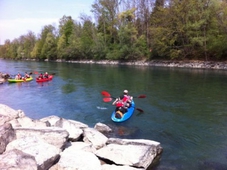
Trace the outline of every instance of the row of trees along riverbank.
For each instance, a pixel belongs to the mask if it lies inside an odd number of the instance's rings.
[[[44,59],[54,60],[59,59],[71,60],[92,59],[99,60],[103,59],[116,60],[167,59],[181,59],[220,60],[227,58],[227,1],[225,0],[130,0],[95,0],[90,9],[94,15],[93,17],[81,13],[80,21],[76,21],[70,16],[63,16],[59,21],[59,26],[47,25],[43,27],[40,34],[36,36],[31,30],[26,35],[22,35],[12,41],[6,40],[4,45],[0,46],[0,57],[14,59],[21,59],[23,58],[45,60]]]

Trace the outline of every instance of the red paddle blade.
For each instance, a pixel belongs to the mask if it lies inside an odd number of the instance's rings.
[[[34,71],[34,74],[40,74],[36,71]]]
[[[137,97],[139,98],[146,98],[146,95],[141,95],[139,96]]]
[[[112,98],[103,98],[104,103],[105,102],[109,102],[112,101]]]
[[[106,97],[110,97],[111,95],[106,91],[102,91],[101,94]]]
[[[144,112],[142,109],[138,108],[135,109],[142,113]]]

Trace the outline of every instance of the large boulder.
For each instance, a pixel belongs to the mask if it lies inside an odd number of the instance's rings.
[[[6,147],[8,144],[9,143],[15,139],[16,139],[16,135],[14,129],[13,129],[11,124],[9,123],[7,123],[1,126],[0,127],[0,154],[1,154],[5,151]]]
[[[114,165],[105,164],[103,165],[102,166],[102,170],[146,170],[143,168],[139,168],[127,166],[117,166],[113,164]]]
[[[43,128],[35,127],[34,128],[30,127],[31,128],[16,127],[15,129],[14,127],[17,138],[18,139],[27,137],[31,137],[35,136],[38,137],[42,139],[48,143],[55,146],[60,149],[64,149],[64,147],[66,144],[68,139],[68,135],[69,135],[67,131],[61,128],[53,127],[47,127]]]
[[[15,149],[5,152],[1,155],[0,156],[0,169],[3,170],[37,170],[38,168],[37,163],[34,156],[31,155],[23,152],[23,151]]]
[[[47,122],[43,122],[39,120],[34,120],[26,116],[25,116],[21,118],[19,118],[17,119],[18,123],[22,126],[20,127],[37,127],[42,128],[50,126]]]
[[[18,139],[13,141],[7,145],[6,151],[8,151],[16,149],[35,157],[35,159],[38,165],[38,169],[41,170],[45,170],[51,167],[58,158],[59,158],[61,150],[58,148],[45,142],[45,141],[38,137],[34,136],[28,136],[30,137],[26,137]]]
[[[84,136],[83,141],[86,143],[92,143],[93,147],[96,147],[94,148],[98,149],[106,145],[106,143],[108,140],[108,138],[100,132],[93,128],[85,128],[84,130],[84,134],[83,134]]]
[[[87,125],[82,123],[74,120],[69,120],[62,118],[60,118],[56,116],[49,116],[51,117],[47,117],[40,120],[43,122],[49,122],[51,126],[55,127],[59,127],[64,129],[68,131],[69,135],[69,140],[73,141],[77,141],[81,136],[83,134],[83,130],[81,129],[86,128],[89,126]]]
[[[100,123],[97,123],[94,127],[95,129],[102,133],[107,133],[112,132],[112,129],[108,126],[104,124],[99,122]]]
[[[60,159],[57,164],[50,168],[50,170],[81,170],[101,170],[101,164],[98,158],[92,153],[86,151],[80,150],[76,150],[72,147],[71,149],[71,147],[66,149],[61,153],[61,155]]]
[[[109,160],[119,165],[123,165],[137,167],[148,168],[152,163],[156,157],[157,155],[161,153],[162,149],[159,142],[157,142],[149,140],[136,140],[122,139],[110,138],[107,143],[107,146],[104,147],[96,151],[96,155],[101,158],[104,159]]]
[[[19,110],[17,110],[17,111],[3,104],[0,104],[0,125],[2,125],[7,122],[9,122],[9,121],[20,117],[24,117],[25,116],[23,111]]]

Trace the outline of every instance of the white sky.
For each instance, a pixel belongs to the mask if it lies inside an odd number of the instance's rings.
[[[30,31],[34,32],[36,35],[41,33],[42,28],[46,25],[53,24],[57,27],[59,23],[59,21],[64,15],[73,17],[71,18],[78,21],[80,14],[85,14],[91,16],[93,16],[90,10],[92,9],[91,6],[96,0],[0,0],[0,44],[4,44],[5,40],[8,39],[11,41],[16,38],[18,38],[22,35],[26,35]]]

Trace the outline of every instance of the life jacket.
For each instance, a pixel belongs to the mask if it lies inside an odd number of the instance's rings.
[[[116,107],[123,107],[124,106],[124,102],[123,101],[119,101],[116,103]]]
[[[48,74],[46,72],[44,75],[45,78],[48,78]]]
[[[27,74],[26,73],[25,78],[30,78],[30,76],[31,75]]]
[[[129,97],[125,95],[123,99],[122,98],[123,102],[127,102],[129,99]]]

